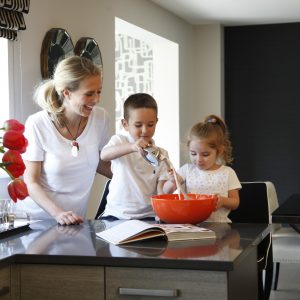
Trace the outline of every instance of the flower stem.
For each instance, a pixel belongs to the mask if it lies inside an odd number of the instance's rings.
[[[12,176],[11,172],[6,169],[4,165],[3,167],[1,163],[0,168],[2,169],[9,175],[12,180],[15,179],[13,175]]]

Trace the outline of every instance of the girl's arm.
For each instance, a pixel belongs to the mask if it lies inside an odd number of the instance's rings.
[[[173,172],[173,170],[169,170],[168,173],[169,179],[166,181],[165,182],[163,186],[163,193],[166,194],[170,194],[174,192],[177,188],[176,182],[175,179]],[[179,183],[180,184],[182,185],[184,182],[183,178],[176,172]]]
[[[78,224],[83,222],[83,218],[71,211],[64,211],[59,207],[49,198],[40,184],[40,179],[42,164],[42,162],[38,161],[28,161],[24,160],[26,168],[24,175],[24,181],[26,182],[30,197],[43,209],[47,212],[61,225],[65,225]]]
[[[163,191],[164,184],[168,181],[164,180],[159,180],[161,181],[158,181],[157,189],[157,193],[158,195],[162,194],[165,194],[164,189]]]
[[[224,207],[231,210],[234,210],[238,208],[240,202],[239,197],[239,190],[237,189],[232,190],[228,191],[228,197],[219,196],[216,208],[217,209],[221,207]]]
[[[177,188],[176,185],[175,181],[169,180],[168,180],[164,182],[162,190],[162,194],[172,194],[176,189]]]

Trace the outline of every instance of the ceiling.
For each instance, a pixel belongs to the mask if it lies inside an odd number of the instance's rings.
[[[218,23],[227,26],[282,23],[300,22],[300,0],[152,0],[153,2],[178,16],[191,24],[196,25]]]

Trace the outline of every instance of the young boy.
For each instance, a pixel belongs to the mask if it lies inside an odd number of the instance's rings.
[[[165,163],[161,163],[156,168],[147,162],[143,156],[145,153],[144,149],[154,145],[153,137],[158,119],[157,116],[158,110],[156,101],[150,95],[143,93],[139,93],[131,95],[127,98],[124,104],[124,119],[122,119],[122,125],[127,134],[120,134],[112,136],[109,142],[101,151],[101,159],[104,161],[111,161],[111,166],[113,174],[107,199],[107,204],[104,212],[102,218],[110,220],[123,219],[146,219],[155,217],[151,204],[151,195],[162,194],[162,187],[167,178],[167,167]],[[163,155],[168,156],[166,151],[160,148]]]

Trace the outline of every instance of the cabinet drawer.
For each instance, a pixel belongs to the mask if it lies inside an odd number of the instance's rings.
[[[0,268],[0,298],[1,300],[10,299],[10,267],[3,267],[5,268]]]
[[[38,299],[45,300],[63,300],[68,299],[77,300],[104,299],[104,268],[95,266],[81,266],[59,265],[20,265],[20,300],[27,300]]]
[[[209,300],[222,299],[227,299],[227,277],[225,272],[202,271],[192,270],[158,269],[150,268],[128,268],[106,267],[106,300],[124,299],[143,299],[148,300],[155,295],[155,299],[164,299],[169,298],[193,300],[194,299],[200,300],[201,299]]]

